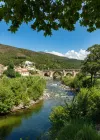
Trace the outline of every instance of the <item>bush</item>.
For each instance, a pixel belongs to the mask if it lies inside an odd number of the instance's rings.
[[[21,74],[18,72],[16,72],[15,75],[15,77],[21,77]]]
[[[4,71],[4,73],[7,77],[11,78],[15,78],[16,76],[15,69],[14,71],[14,66],[13,62],[10,62],[6,71]]]
[[[96,122],[100,121],[100,90],[95,88],[91,88],[90,90],[86,89],[81,89],[81,92],[77,95],[76,100],[76,104],[79,112],[81,112],[81,116],[89,118],[93,120],[94,121],[98,121]]]
[[[62,78],[62,84],[63,84],[72,88],[75,88],[74,83],[73,84],[74,78],[72,77],[66,77],[68,76]]]
[[[6,77],[4,77],[1,79],[0,80],[0,88],[1,86],[0,93],[0,112],[1,114],[6,113],[8,113],[11,109],[14,106],[12,105],[16,105],[16,106],[20,104],[21,103],[25,106],[29,104],[30,100],[34,100],[35,101],[39,99],[43,94],[44,89],[46,84],[44,79],[41,78],[36,76],[37,77],[23,77],[11,79]]]
[[[79,118],[83,119],[87,119],[96,122],[94,123],[100,122],[100,90],[99,90],[95,88],[88,89],[84,88],[82,89],[81,89],[80,93],[77,94],[76,97],[74,97],[73,101],[69,104],[65,103],[67,104],[64,106],[58,107],[58,108],[56,107],[53,111],[50,116],[50,119],[53,123],[54,124],[58,123],[60,119],[62,126],[64,123],[64,121],[67,120],[75,119]],[[64,113],[64,116],[67,116],[65,117],[63,117],[63,116]],[[63,124],[62,123],[63,121]]]
[[[9,112],[14,104],[14,100],[11,99],[13,99],[13,95],[12,91],[8,88],[2,86],[0,89],[0,113],[4,114]]]
[[[81,72],[77,74],[74,78],[72,77],[67,77],[67,76],[62,78],[62,83],[66,85],[66,86],[70,86],[69,87],[77,89],[78,88],[91,88],[92,87],[91,82],[91,81],[90,77],[87,77],[83,72],[82,74]]]
[[[85,121],[79,120],[72,120],[70,121],[65,123],[65,124],[61,129],[57,129],[57,131],[56,131],[53,129],[51,129],[50,134],[50,139],[57,140],[99,140],[100,138],[100,136],[96,131],[93,126]]]
[[[67,117],[67,114],[65,108],[62,106],[57,106],[59,107],[55,107],[52,111],[52,113],[51,113],[49,118],[52,123],[53,126],[58,128],[64,125],[64,123]]]

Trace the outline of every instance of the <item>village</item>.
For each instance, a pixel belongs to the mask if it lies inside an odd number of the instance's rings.
[[[23,62],[23,64],[19,66],[14,66],[15,73],[16,72],[17,72],[22,76],[29,76],[34,74],[38,74],[39,72],[40,71],[36,69],[35,64],[35,63],[30,61],[27,61]],[[5,65],[0,64],[0,76],[2,76],[5,70],[6,71],[8,67],[9,66],[3,66]]]

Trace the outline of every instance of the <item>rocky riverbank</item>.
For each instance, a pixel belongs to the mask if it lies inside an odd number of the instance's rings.
[[[23,105],[25,104],[21,103],[17,106],[13,106],[13,109],[12,107],[11,112],[15,112],[22,109],[27,109],[34,105],[38,103],[42,100],[47,99],[50,97],[49,93],[45,92],[47,91],[45,89],[43,96],[38,99],[37,101],[31,100],[30,101],[28,105]]]
[[[17,106],[13,106],[13,109],[12,107],[11,112],[15,112],[22,109],[27,109],[34,105],[38,103],[42,100],[44,100],[49,98],[53,95],[49,95],[51,94],[47,92],[49,91],[45,89],[42,97],[40,97],[37,101],[31,100],[30,101],[28,105],[25,105],[22,103]],[[73,89],[65,85],[62,84],[58,86],[65,90],[70,91],[75,91],[75,89]],[[58,94],[54,96],[55,97],[57,97],[58,96]],[[61,96],[60,94],[59,97],[60,96]],[[64,97],[65,97],[65,96],[64,95]]]
[[[62,84],[59,86],[65,90],[70,91],[75,91],[75,89],[74,88],[70,88],[70,87],[63,84]]]

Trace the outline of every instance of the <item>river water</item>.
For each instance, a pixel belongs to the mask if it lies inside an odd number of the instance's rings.
[[[41,101],[29,109],[25,110],[18,111],[18,112],[8,116],[2,117],[0,117],[0,140],[20,140],[20,138],[23,138],[23,140],[27,140],[25,139],[28,138],[28,140],[35,140],[37,139],[47,131],[51,126],[49,119],[49,116],[51,111],[53,107],[60,105],[62,105],[66,102],[70,102],[70,101],[73,97],[73,93],[64,89],[61,85],[60,82],[49,80],[46,87],[45,93],[49,93],[50,97]]]

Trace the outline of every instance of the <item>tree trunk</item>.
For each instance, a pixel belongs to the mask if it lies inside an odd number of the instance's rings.
[[[96,74],[95,72],[93,82],[93,87],[95,85],[96,79]]]
[[[93,74],[91,74],[91,84],[93,87],[92,83],[93,85]]]

